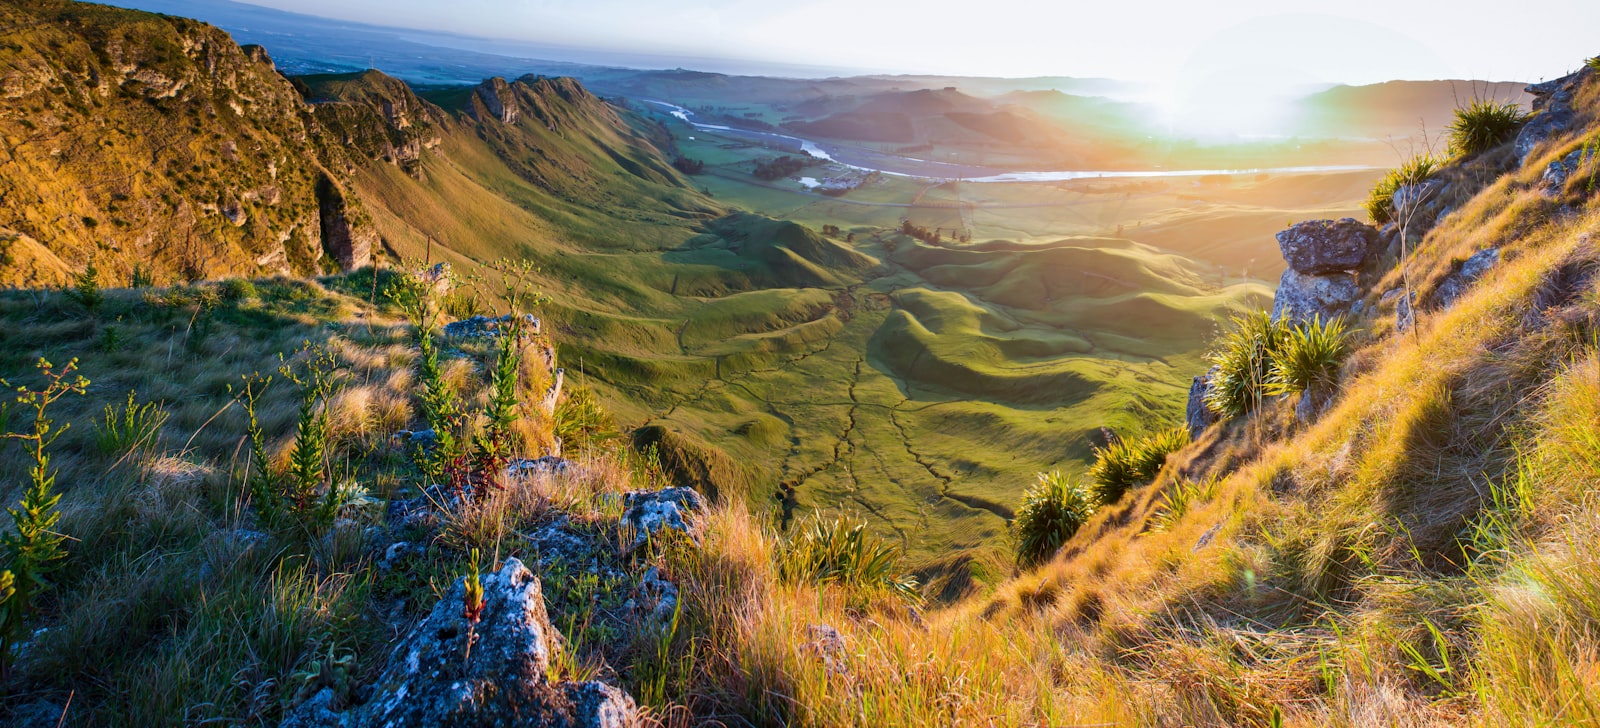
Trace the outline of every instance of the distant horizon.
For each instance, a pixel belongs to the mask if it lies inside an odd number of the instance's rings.
[[[737,0],[696,0],[670,8],[643,0],[458,0],[448,11],[427,0],[239,0],[242,4],[483,44],[466,50],[501,53],[515,45],[584,56],[614,55],[618,66],[809,78],[860,75],[958,76],[1017,79],[1055,77],[1211,87],[1223,75],[1257,86],[1364,85],[1393,80],[1505,80],[1533,82],[1562,75],[1600,49],[1583,31],[1600,25],[1600,4],[1566,0],[1529,0],[1529,12],[1565,12],[1570,21],[1521,38],[1509,37],[1466,7],[1445,15],[1415,1],[1349,0],[1332,9],[1326,3],[1231,0],[1199,10],[1173,0],[1148,0],[1109,7],[1072,3],[1035,9],[1025,0],[991,0],[991,10],[977,15],[949,0],[930,0],[911,14],[872,0],[796,0],[781,6]],[[960,38],[945,37],[942,15],[959,19]],[[1084,26],[1129,29],[1123,33],[1069,31]],[[591,60],[551,57],[544,60],[595,63]],[[1489,6],[1487,0],[1465,0],[1467,5]]]

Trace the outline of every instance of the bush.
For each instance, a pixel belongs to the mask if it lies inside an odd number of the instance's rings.
[[[1526,120],[1527,116],[1516,103],[1499,103],[1489,100],[1475,100],[1466,106],[1455,110],[1454,120],[1447,127],[1450,155],[1455,156],[1466,156],[1489,150],[1514,138],[1519,126]]]
[[[1024,567],[1034,566],[1053,556],[1060,548],[1094,514],[1095,506],[1088,490],[1080,481],[1069,478],[1058,471],[1038,474],[1038,483],[1023,494],[1022,501],[1010,526],[1016,551],[1017,564]]]
[[[1189,440],[1187,428],[1178,427],[1159,431],[1135,440],[1116,440],[1104,447],[1094,449],[1095,460],[1089,471],[1096,502],[1102,505],[1110,505],[1120,499],[1127,490],[1151,480],[1158,474],[1170,453],[1182,448]]]
[[[104,296],[100,286],[98,270],[92,259],[82,271],[73,275],[73,285],[67,292],[68,296],[92,313],[98,312],[104,301]]]
[[[230,303],[237,303],[258,297],[258,290],[252,282],[245,279],[233,278],[225,281],[221,284],[221,299]]]
[[[1271,378],[1273,361],[1288,334],[1287,325],[1272,320],[1268,313],[1263,311],[1234,317],[1233,328],[1208,357],[1215,367],[1205,399],[1206,407],[1223,418],[1235,418],[1249,413],[1259,404]]]
[[[1414,157],[1390,172],[1372,188],[1364,207],[1374,223],[1380,225],[1396,221],[1393,200],[1394,195],[1401,187],[1421,183],[1438,171],[1442,165],[1439,159],[1430,154],[1425,154]]]
[[[919,596],[917,579],[902,570],[902,553],[899,548],[872,535],[867,531],[865,522],[842,516],[828,518],[816,513],[805,522],[784,547],[779,558],[779,575],[786,582],[812,582],[818,584],[837,584],[883,590],[908,599],[915,599]]]
[[[1348,332],[1342,317],[1323,322],[1319,316],[1310,321],[1296,326],[1284,337],[1280,350],[1275,354],[1267,385],[1268,393],[1276,395],[1294,395],[1309,391],[1318,394],[1329,393],[1337,384],[1339,369],[1349,352]]]
[[[120,457],[137,448],[151,448],[155,443],[161,428],[169,418],[169,413],[158,404],[153,402],[137,404],[135,391],[130,391],[124,404],[120,407],[108,404],[104,408],[102,418],[94,422],[96,449],[103,455],[114,455]]]

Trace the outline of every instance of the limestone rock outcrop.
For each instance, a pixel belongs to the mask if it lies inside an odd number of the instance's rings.
[[[482,605],[475,620],[469,617],[464,584],[459,580],[444,599],[395,648],[367,703],[342,712],[334,708],[332,692],[324,690],[303,703],[282,725],[300,728],[319,726],[539,726],[582,728],[630,728],[643,725],[633,698],[615,687],[598,682],[556,682],[550,679],[550,666],[564,648],[561,635],[549,622],[540,580],[516,558],[508,558],[499,572],[482,577]]]
[[[1339,220],[1315,220],[1299,223],[1277,234],[1276,238],[1283,256],[1291,268],[1300,274],[1317,275],[1349,271],[1360,268],[1379,249],[1380,237],[1377,229],[1351,218],[1344,218]]]

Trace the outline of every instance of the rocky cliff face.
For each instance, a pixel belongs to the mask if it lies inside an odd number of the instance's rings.
[[[321,232],[315,186],[321,167],[313,148],[314,129],[306,106],[260,48],[241,49],[226,33],[193,21],[75,3],[45,2],[0,5],[0,24],[20,29],[0,52],[0,227],[34,239],[67,269],[77,269],[91,259],[116,282],[136,265],[172,276],[201,277],[233,273],[310,272],[320,257]]]

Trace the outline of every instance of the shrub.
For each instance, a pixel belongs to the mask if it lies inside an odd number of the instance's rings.
[[[1499,103],[1489,100],[1475,100],[1466,106],[1455,110],[1454,119],[1447,127],[1450,154],[1454,156],[1466,156],[1489,150],[1513,138],[1519,126],[1526,120],[1527,116],[1516,103]]]
[[[510,331],[503,332],[498,341],[498,356],[489,381],[490,398],[484,412],[487,423],[473,438],[473,464],[481,486],[496,486],[513,452],[512,431],[520,400],[518,394],[518,374],[521,365],[520,338],[520,327],[514,325]]]
[[[104,407],[102,418],[94,422],[96,449],[103,455],[123,456],[136,448],[153,446],[161,428],[169,418],[169,413],[155,402],[136,403],[136,392],[130,391],[124,404],[120,407],[109,404]]]
[[[129,287],[134,288],[146,288],[154,286],[154,274],[141,264],[136,264],[131,271],[129,278]]]
[[[1187,428],[1178,427],[1159,431],[1135,440],[1115,440],[1104,447],[1094,448],[1095,460],[1089,471],[1096,502],[1102,505],[1109,505],[1119,500],[1128,489],[1149,481],[1158,474],[1170,453],[1182,448],[1189,440]]]
[[[1337,384],[1339,369],[1349,352],[1349,334],[1342,317],[1323,322],[1319,316],[1296,326],[1286,334],[1279,350],[1275,353],[1267,385],[1267,392],[1276,395],[1294,395],[1309,391],[1319,395],[1329,393]]]
[[[221,299],[230,303],[237,303],[258,297],[258,291],[253,282],[245,279],[233,278],[225,281],[221,284]]]
[[[1039,473],[1037,484],[1025,492],[1015,517],[1010,525],[1018,565],[1026,567],[1037,565],[1054,555],[1060,548],[1094,513],[1095,505],[1087,488],[1078,480],[1069,478],[1058,471]]]
[[[98,312],[104,301],[104,295],[100,287],[99,272],[92,259],[81,272],[74,274],[72,287],[67,291],[68,296],[92,313]]]
[[[1365,208],[1374,223],[1380,225],[1396,221],[1393,200],[1395,193],[1402,187],[1421,183],[1438,171],[1443,163],[1431,154],[1423,154],[1412,158],[1398,167],[1389,171],[1372,189],[1365,204]]]
[[[300,396],[295,440],[290,451],[285,492],[280,500],[299,521],[301,525],[314,531],[331,523],[338,509],[341,491],[331,483],[328,465],[329,455],[329,415],[328,406],[339,385],[340,364],[332,353],[319,347],[306,350],[303,362],[298,366],[286,364],[279,370],[282,377],[298,386]]]
[[[83,395],[90,382],[76,373],[76,359],[59,369],[41,358],[36,365],[45,378],[45,386],[39,390],[17,387],[15,403],[34,411],[31,431],[20,433],[4,432],[3,439],[22,441],[32,462],[20,507],[8,509],[14,530],[0,535],[0,545],[6,558],[5,570],[0,571],[0,678],[4,678],[11,662],[13,648],[26,632],[22,621],[33,610],[36,597],[50,586],[45,576],[58,569],[65,556],[62,544],[67,538],[55,529],[61,515],[57,507],[62,494],[55,492],[56,471],[51,468],[49,448],[71,424],[55,428],[47,410],[52,404],[69,394]],[[0,387],[11,388],[10,383],[0,378]]]
[[[882,590],[907,599],[919,598],[917,579],[902,570],[903,553],[899,548],[870,534],[864,522],[840,515],[829,518],[815,513],[787,543],[779,554],[779,576],[786,582],[810,582],[818,584],[836,584]]]
[[[1205,399],[1206,407],[1223,418],[1235,418],[1249,413],[1259,405],[1270,377],[1274,357],[1287,335],[1287,325],[1273,321],[1268,313],[1262,311],[1234,317],[1232,329],[1208,357],[1215,367]]]

